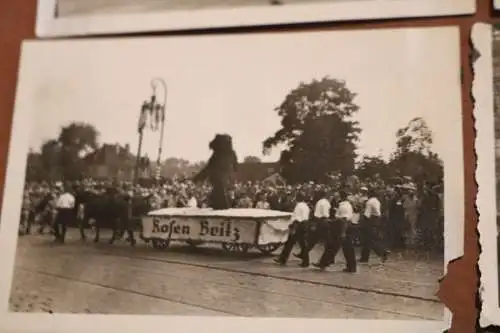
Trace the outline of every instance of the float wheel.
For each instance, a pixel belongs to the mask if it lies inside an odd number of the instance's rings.
[[[274,252],[282,245],[278,243],[271,243],[269,244],[261,245],[257,245],[257,249],[262,253],[266,255],[272,254]]]
[[[186,243],[187,244],[191,247],[195,248],[196,247],[202,244],[203,244],[203,242],[198,240],[187,240]]]
[[[222,247],[226,252],[235,253],[246,253],[249,251],[250,247],[250,246],[246,244],[232,243],[222,243]]]
[[[153,239],[152,242],[153,247],[156,249],[164,249],[168,248],[170,242],[167,240]]]

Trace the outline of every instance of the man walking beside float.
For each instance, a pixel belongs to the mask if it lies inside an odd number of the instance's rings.
[[[297,202],[291,218],[292,222],[290,226],[288,239],[285,243],[282,251],[278,259],[274,259],[275,262],[281,265],[285,265],[295,244],[299,244],[301,251],[301,253],[305,253],[306,249],[307,222],[309,219],[310,213],[310,209],[305,201],[305,197],[302,193],[298,193],[296,199]]]

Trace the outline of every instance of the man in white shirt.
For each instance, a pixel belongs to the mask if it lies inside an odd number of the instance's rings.
[[[366,202],[364,211],[361,222],[361,236],[362,250],[359,262],[364,263],[368,263],[371,250],[375,252],[382,260],[384,263],[387,259],[388,253],[382,243],[381,230],[380,224],[382,215],[381,208],[381,203],[377,197],[374,189],[370,189],[368,193],[369,198]]]
[[[329,241],[330,234],[329,229],[330,229],[329,225],[331,206],[330,202],[327,197],[327,192],[322,188],[317,194],[318,201],[315,203],[313,218],[308,229],[307,246],[298,256],[302,260],[301,267],[309,267],[309,253],[321,239],[326,245]]]
[[[310,209],[305,201],[305,197],[302,193],[298,193],[296,197],[296,204],[291,218],[292,222],[290,226],[289,235],[287,240],[279,257],[273,261],[281,265],[285,265],[295,244],[299,244],[302,253],[304,253],[306,249],[305,239],[307,227],[307,222],[309,219],[310,213]]]
[[[346,268],[342,271],[350,273],[356,273],[356,263],[353,242],[353,219],[354,213],[353,208],[348,199],[347,194],[343,191],[339,191],[340,200],[335,215],[335,220],[331,222],[330,235],[328,238],[328,242],[325,246],[325,250],[318,263],[313,265],[323,270],[334,262],[335,257],[341,247],[346,261]]]
[[[61,195],[57,196],[56,203],[57,214],[55,220],[55,241],[58,242],[64,243],[65,239],[66,232],[67,226],[70,220],[76,218],[75,213],[75,197],[68,189],[64,189]]]
[[[317,219],[326,219],[330,218],[330,215],[331,205],[329,201],[326,197],[326,193],[322,191],[321,196],[321,197],[318,201],[315,206],[314,213],[314,217]]]
[[[187,207],[190,208],[196,208],[198,207],[198,203],[196,197],[193,195],[191,195],[191,196],[187,203]]]

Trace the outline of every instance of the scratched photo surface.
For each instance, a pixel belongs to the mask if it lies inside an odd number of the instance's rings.
[[[164,11],[187,10],[224,9],[230,8],[253,7],[288,6],[311,4],[347,4],[356,2],[360,3],[364,1],[369,2],[384,2],[388,4],[394,0],[291,0],[56,0],[55,16],[61,18],[88,15],[144,13]],[[399,0],[399,2],[415,2],[419,0]]]
[[[137,33],[151,31],[177,31],[237,27],[270,26],[285,24],[298,24],[310,22],[325,22],[368,19],[441,16],[472,14],[475,10],[475,0],[308,0],[139,0],[38,0],[36,32],[38,37],[82,36],[91,35]]]
[[[4,243],[6,259],[12,252],[12,277],[8,312],[13,313],[46,313],[174,315],[442,321],[444,308],[435,294],[446,258],[444,230],[459,230],[463,215],[461,108],[457,28],[425,28],[340,32],[260,34],[229,36],[29,42],[24,45],[11,149],[2,222]]]
[[[69,17],[77,15],[112,14],[139,13],[143,13],[159,11],[182,10],[193,10],[216,9],[243,7],[254,7],[287,5],[318,3],[332,3],[353,2],[359,0],[184,0],[86,0],[57,0],[56,17]],[[403,0],[406,1],[415,1],[413,0]]]

